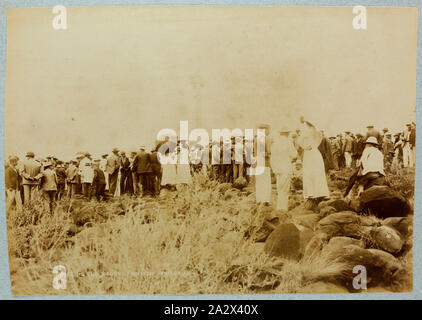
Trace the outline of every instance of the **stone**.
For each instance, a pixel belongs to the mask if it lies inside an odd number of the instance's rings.
[[[336,212],[335,208],[334,208],[330,206],[326,206],[320,209],[320,213],[319,214],[321,219],[324,218],[329,215]]]
[[[362,210],[370,212],[374,215],[380,218],[399,217],[404,217],[412,213],[412,209],[408,200],[405,198],[398,192],[387,186],[372,186],[372,187],[364,191],[359,198],[361,205]]]
[[[357,246],[361,248],[365,248],[365,244],[363,240],[354,239],[354,238],[339,236],[341,237],[334,237],[329,240],[328,244],[324,247],[322,251],[327,254],[336,256],[342,253],[345,247],[349,245],[353,245]]]
[[[386,219],[382,221],[382,225],[387,226],[396,230],[405,238],[409,237],[413,232],[413,221],[412,217],[408,216],[409,217],[391,217]]]
[[[345,246],[342,254],[336,258],[346,263],[350,266],[350,272],[345,273],[342,277],[346,286],[350,289],[355,290],[352,283],[356,274],[352,272],[354,267],[360,265],[366,268],[368,282],[371,286],[375,286],[381,283],[388,285],[390,285],[396,282],[398,277],[401,277],[403,273],[403,267],[399,261],[399,260],[389,253],[378,249],[364,249],[355,245],[349,245]]]
[[[331,199],[329,200],[321,202],[318,206],[320,210],[321,209],[325,207],[333,207],[337,212],[350,210],[350,206],[347,204],[345,200],[341,199]]]
[[[360,217],[355,212],[351,211],[343,211],[331,214],[324,218],[319,221],[316,227],[316,231],[326,234],[330,238],[337,236],[347,236],[356,238],[360,238],[362,235],[362,229],[360,225]]]
[[[280,257],[289,259],[298,260],[300,256],[300,231],[294,224],[290,223],[283,223],[278,226],[269,236],[266,241],[264,249],[266,253],[272,256]]]
[[[297,216],[293,219],[295,223],[303,226],[312,230],[314,230],[314,229],[320,218],[318,214],[312,213],[314,214],[309,214],[305,215]]]
[[[304,208],[303,204],[300,204],[302,205],[296,207],[288,212],[292,217],[306,215],[315,214],[315,212],[311,210]]]
[[[377,247],[383,250],[393,254],[399,253],[403,249],[404,242],[401,238],[399,233],[394,229],[387,226],[380,226],[382,227],[377,227],[372,230],[371,234],[373,240]]]

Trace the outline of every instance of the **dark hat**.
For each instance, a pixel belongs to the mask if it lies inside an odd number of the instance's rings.
[[[102,157],[108,156],[108,154],[103,154]]]
[[[368,125],[367,128],[374,128],[374,126],[372,125]]]
[[[91,156],[92,155],[88,152],[87,152],[83,155],[87,156]]]
[[[118,148],[113,148],[112,152],[115,153],[119,152]]]
[[[383,128],[383,131],[386,132],[388,131],[388,128]]]
[[[261,124],[257,126],[259,127],[257,128],[270,129],[270,125],[268,124]]]
[[[407,124],[405,125],[407,126],[411,126],[411,124],[409,123]]]
[[[35,157],[35,154],[32,152],[27,152],[26,155],[26,157]]]

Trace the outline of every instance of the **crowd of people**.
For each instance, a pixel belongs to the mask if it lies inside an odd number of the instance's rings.
[[[111,197],[122,195],[157,197],[163,188],[174,190],[178,186],[192,183],[192,176],[196,173],[201,173],[211,179],[224,183],[232,183],[239,181],[247,185],[251,179],[248,169],[254,166],[252,159],[256,153],[256,137],[251,144],[245,144],[245,137],[232,137],[231,141],[219,141],[210,143],[207,147],[197,144],[188,148],[188,142],[184,140],[173,142],[168,139],[158,142],[152,151],[141,145],[138,152],[133,151],[127,156],[125,151],[114,148],[111,153],[94,159],[89,152],[81,152],[74,159],[65,162],[52,155],[43,159],[35,156],[34,152],[27,152],[25,159],[20,159],[16,156],[9,156],[5,168],[7,210],[14,205],[19,210],[25,205],[30,204],[36,193],[41,193],[48,203],[52,213],[56,201],[65,197],[72,198],[78,196],[90,200],[95,199],[101,201]],[[376,183],[383,183],[384,173],[394,167],[413,167],[415,163],[415,123],[407,124],[407,130],[392,135],[386,127],[380,132],[370,125],[364,135],[347,131],[328,138],[310,122],[301,117],[301,129],[293,130],[286,127],[278,128],[275,135],[270,136],[270,126],[265,124],[257,127],[265,131],[265,164],[263,173],[255,176],[256,202],[270,204],[271,188],[271,175],[275,176],[277,189],[277,210],[287,210],[292,178],[301,176],[303,183],[303,195],[306,200],[316,201],[330,197],[326,174],[331,170],[340,170],[344,168],[357,168],[355,175],[351,179],[352,185],[356,183],[360,192]],[[184,164],[179,161],[167,164],[160,164],[160,154],[175,158],[180,157],[180,148],[189,149],[189,164]],[[213,152],[214,143],[220,145],[219,152]],[[226,146],[231,152],[224,152]]]

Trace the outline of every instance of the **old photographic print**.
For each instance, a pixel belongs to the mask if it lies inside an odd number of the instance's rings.
[[[8,8],[7,29],[4,130],[6,217],[12,295],[151,294],[253,294],[413,292],[413,223],[416,134],[416,102],[417,8],[392,7],[212,6],[132,6],[74,7]]]

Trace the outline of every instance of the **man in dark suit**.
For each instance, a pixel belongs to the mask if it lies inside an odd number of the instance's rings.
[[[145,151],[145,146],[141,146],[139,151],[134,160],[133,165],[133,170],[136,174],[138,183],[141,183],[142,187],[142,196],[150,195],[154,194],[152,192],[151,173],[152,175],[151,161],[150,154]]]
[[[99,167],[100,165],[100,160],[96,159],[93,166],[94,168],[94,174],[93,181],[91,185],[91,191],[90,189],[89,199],[91,199],[95,194],[95,196],[98,201],[101,199],[106,199],[105,190],[106,185],[106,181],[104,173]]]
[[[126,157],[126,155],[124,151],[120,151],[121,158],[120,163],[121,161],[120,171],[121,175],[120,180],[120,193],[123,194],[127,192],[127,181],[129,177],[130,174],[131,176],[130,167],[130,161],[128,157]]]
[[[22,202],[20,192],[20,178],[17,167],[18,161],[17,157],[14,156],[9,158],[9,162],[6,166],[5,171],[5,177],[6,199],[6,214],[12,206],[15,203],[17,209],[20,210],[22,206]]]
[[[158,153],[157,151],[159,147],[158,145],[157,148],[152,151],[150,156],[152,173],[151,175],[152,191],[154,195],[159,195],[160,191],[160,186],[161,182],[162,172],[161,164],[158,158]]]

